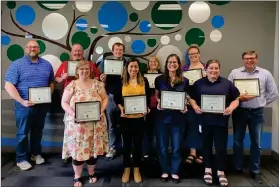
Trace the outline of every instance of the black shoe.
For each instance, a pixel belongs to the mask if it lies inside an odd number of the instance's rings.
[[[253,181],[258,184],[262,184],[263,181],[260,173],[256,173],[250,172],[251,177],[255,180]]]
[[[168,177],[162,177],[161,175],[161,181],[164,182],[168,182],[168,178],[170,177],[166,176]]]
[[[175,178],[171,177],[173,182],[176,183],[180,183],[180,179],[179,178]]]

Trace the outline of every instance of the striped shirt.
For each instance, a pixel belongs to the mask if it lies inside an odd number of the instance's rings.
[[[45,87],[50,85],[50,82],[54,80],[54,74],[52,65],[46,60],[43,59],[39,57],[37,62],[35,63],[30,60],[27,56],[25,56],[21,58],[16,60],[17,61],[12,62],[8,69],[6,74],[5,81],[13,84],[18,91],[22,99],[27,100],[28,98],[28,88],[35,87]]]

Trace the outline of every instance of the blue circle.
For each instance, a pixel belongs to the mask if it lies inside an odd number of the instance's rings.
[[[88,26],[88,23],[85,19],[81,18],[77,20],[76,23],[76,28],[81,31],[85,30]]]
[[[10,43],[10,37],[8,36],[1,36],[1,41],[2,45],[9,45]]]
[[[35,18],[35,13],[34,9],[31,6],[23,5],[21,6],[17,9],[15,14],[16,18],[16,21],[20,24],[24,26],[26,26],[30,25],[34,22]]]
[[[112,32],[116,32],[122,29],[126,24],[128,20],[128,13],[126,9],[121,3],[113,1],[109,2],[107,2],[103,4],[99,10],[98,15],[98,20],[100,25],[107,31]]]
[[[131,48],[134,53],[139,54],[143,53],[145,50],[146,46],[144,42],[145,41],[139,40],[134,40],[131,45]]]
[[[224,24],[224,20],[223,16],[219,15],[217,15],[213,17],[211,21],[212,26],[215,28],[221,28]]]
[[[182,0],[178,2],[181,4],[183,4],[187,3],[187,0]]]
[[[139,26],[141,32],[149,32],[151,28],[151,25],[149,21],[145,20],[146,21],[142,21]]]

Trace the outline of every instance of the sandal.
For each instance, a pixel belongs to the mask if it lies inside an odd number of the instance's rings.
[[[189,164],[193,164],[196,159],[196,156],[192,155],[190,155],[186,158],[185,162]]]
[[[203,157],[201,156],[197,157],[196,156],[195,162],[198,164],[203,164]]]
[[[95,173],[90,175],[89,176],[89,183],[91,183],[92,184],[97,182],[97,177]]]
[[[84,178],[81,177],[79,178],[77,178],[73,180],[74,185],[72,186],[77,187],[82,187],[83,185],[83,180],[82,179]],[[79,185],[77,185],[75,184],[79,183]]]
[[[204,174],[204,178],[203,179],[205,184],[209,186],[211,186],[213,184],[212,173],[210,172],[205,172]],[[207,182],[210,181],[212,182]]]
[[[222,187],[227,187],[228,185],[228,181],[225,175],[226,174],[219,174],[221,175],[217,175],[217,176],[219,180],[219,185]]]

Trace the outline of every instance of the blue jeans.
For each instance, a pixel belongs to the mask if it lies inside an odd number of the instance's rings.
[[[120,115],[119,113],[119,109],[114,100],[114,95],[109,93],[108,96],[108,105],[106,109],[106,114],[108,127],[109,143],[109,147],[115,149],[116,145],[117,130],[117,126],[119,119]]]
[[[194,110],[191,107],[186,114],[187,116],[187,126],[186,142],[188,147],[190,148],[197,149],[201,149],[202,141],[202,137],[200,132],[199,131],[199,126],[201,123],[201,115],[196,114]]]
[[[162,173],[171,174],[179,174],[179,171],[182,160],[181,151],[183,137],[184,131],[184,127],[185,127],[184,123],[179,123],[181,124],[170,122],[166,122],[162,121],[157,124],[157,138],[159,146],[160,163],[162,171]],[[169,139],[171,139],[172,150],[171,155],[171,167],[169,164],[169,154],[168,150],[169,144]]]
[[[251,144],[250,151],[250,171],[254,173],[259,173],[260,171],[260,165],[261,147],[260,143],[261,141],[261,137],[264,121],[263,112],[263,108],[253,109],[246,109],[239,107],[233,112],[232,118],[233,122],[234,142],[233,146],[234,152],[234,165],[235,169],[240,170],[243,168],[243,142],[245,137],[246,129],[247,124],[248,126],[250,137]]]
[[[45,122],[45,118],[48,110],[49,108],[49,104],[41,104],[35,105],[31,107],[25,107],[19,103],[15,101],[15,110],[14,108],[16,121],[17,130],[16,137],[17,141],[16,148],[16,161],[18,162],[27,161],[29,160],[28,149],[28,136],[30,130],[30,153],[33,155],[37,155],[41,154],[41,142],[43,130]]]

